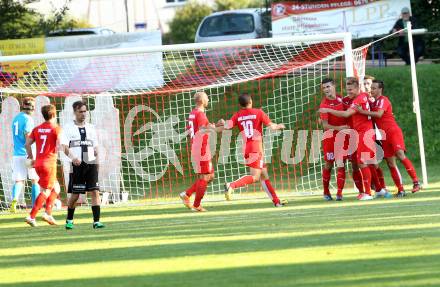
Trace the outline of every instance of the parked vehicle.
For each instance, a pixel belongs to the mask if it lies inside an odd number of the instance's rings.
[[[195,43],[222,41],[248,39],[252,39],[270,37],[270,26],[271,22],[270,17],[270,10],[255,8],[249,8],[251,9],[230,10],[226,11],[216,12],[204,18],[198,27],[195,38]]]
[[[72,29],[62,30],[58,30],[50,32],[49,31],[48,37],[69,36],[91,35],[110,35],[115,34],[115,32],[109,29],[105,28],[74,28]]]

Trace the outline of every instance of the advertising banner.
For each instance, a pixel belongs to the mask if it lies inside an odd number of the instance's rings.
[[[272,28],[274,37],[281,37],[297,35],[322,34],[344,32],[351,32],[354,38],[363,38],[386,34],[391,30],[394,24],[399,18],[403,7],[410,7],[410,0],[328,0],[324,1],[316,1],[307,3],[296,1],[280,2],[272,4]]]
[[[19,55],[28,54],[39,54],[45,52],[45,38],[32,38],[30,39],[25,39],[3,40],[0,41],[0,55],[5,56]],[[21,62],[16,62],[6,63],[0,66],[0,72],[4,73],[13,74],[17,78],[21,78],[23,75],[28,74],[35,70],[42,70],[41,65],[45,65],[43,61],[25,61]]]

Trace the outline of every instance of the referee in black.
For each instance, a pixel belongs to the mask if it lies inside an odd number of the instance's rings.
[[[86,123],[86,116],[88,109],[85,101],[77,101],[72,104],[75,119],[73,122],[67,123],[63,128],[61,143],[64,153],[69,157],[72,162],[69,180],[68,193],[70,193],[70,197],[68,201],[68,210],[65,229],[73,229],[74,226],[73,221],[76,203],[80,194],[91,193],[93,218],[93,229],[102,228],[105,226],[100,221],[100,195],[98,175],[97,150],[98,144],[96,130],[93,124]]]

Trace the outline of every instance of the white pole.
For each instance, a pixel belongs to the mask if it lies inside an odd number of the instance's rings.
[[[354,64],[353,60],[352,41],[352,34],[350,33],[345,33],[343,43],[344,43],[344,47],[345,65],[346,77],[353,77],[354,75]],[[355,185],[353,186],[355,192],[357,192],[358,191]]]
[[[354,75],[353,57],[352,50],[352,37],[351,33],[345,33],[343,43],[344,41],[344,47],[345,63],[346,73],[346,77],[353,77]]]
[[[418,134],[420,155],[422,172],[423,182],[423,186],[426,187],[428,186],[428,181],[426,164],[423,135],[422,125],[420,109],[418,89],[416,70],[414,54],[414,50],[412,32],[412,26],[409,21],[407,26],[408,30],[408,39],[409,51],[411,67],[411,73],[413,94],[414,100],[413,104],[414,106],[414,111],[416,114],[417,128]]]
[[[68,52],[63,52],[40,54],[19,55],[11,56],[0,56],[0,63],[5,62],[29,61],[36,60],[47,60],[73,58],[84,57],[103,56],[122,55],[126,54],[147,53],[175,51],[195,50],[219,48],[239,47],[244,46],[279,44],[297,44],[330,41],[340,41],[347,38],[347,33],[335,33],[333,34],[309,35],[271,38],[251,39],[227,41],[170,45],[134,47],[126,48],[108,49]],[[349,43],[351,48],[351,33]]]

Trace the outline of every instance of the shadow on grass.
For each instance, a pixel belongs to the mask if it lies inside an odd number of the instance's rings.
[[[23,227],[2,228],[2,235],[0,235],[0,248],[18,248],[22,246],[42,246],[56,244],[64,244],[74,241],[80,241],[89,240],[107,242],[126,239],[153,240],[157,238],[185,238],[190,236],[205,237],[245,235],[284,232],[298,232],[333,228],[335,230],[357,226],[376,226],[378,218],[382,227],[399,225],[412,224],[408,220],[417,223],[423,223],[425,218],[438,216],[437,210],[426,209],[426,204],[435,205],[437,200],[432,201],[432,198],[426,198],[426,201],[390,201],[384,200],[379,204],[373,204],[365,205],[361,204],[343,205],[312,201],[315,205],[313,209],[308,210],[306,205],[301,204],[299,208],[289,209],[261,208],[265,203],[246,203],[235,206],[221,206],[222,211],[199,214],[190,213],[186,210],[168,214],[175,215],[169,218],[161,218],[160,215],[167,214],[160,210],[146,208],[141,210],[120,210],[116,212],[120,217],[127,217],[127,220],[112,222],[111,219],[117,216],[109,216],[105,211],[102,218],[110,220],[104,230],[92,230],[91,219],[89,223],[76,224],[73,231],[65,231],[63,226],[44,226],[36,228],[30,228],[23,223]],[[89,212],[77,214],[76,219],[87,219],[91,216]],[[131,216],[158,215],[153,218],[142,218],[130,219]],[[236,213],[232,214],[223,211],[236,210]],[[368,216],[358,216],[363,213]]]
[[[122,206],[118,207],[114,206],[110,208],[102,207],[102,218],[108,218],[126,216],[143,216],[173,214],[188,214],[189,210],[182,205],[142,205],[138,206]],[[212,212],[221,211],[240,210],[261,209],[274,209],[272,204],[269,199],[265,200],[251,201],[245,199],[241,199],[231,203],[211,202],[205,202],[204,205]],[[289,197],[289,206],[298,206],[306,208],[312,205],[321,205],[321,208],[328,208],[329,204],[342,204],[337,202],[324,202],[320,196],[309,196],[305,197]],[[431,183],[430,188],[423,189],[421,192],[414,194],[408,193],[407,198],[404,198],[402,202],[405,202],[405,199],[417,198],[438,197],[440,201],[440,192],[438,187],[434,187]],[[12,223],[21,221],[23,222],[28,213],[20,213],[20,214],[0,216],[0,224]],[[75,215],[75,219],[92,219],[92,213],[90,208],[82,207],[77,209]],[[61,212],[55,212],[55,217],[62,223],[66,215],[66,209]],[[350,194],[344,198],[344,203],[349,202],[358,202],[354,195]],[[38,214],[41,215],[44,209]]]
[[[332,247],[357,243],[378,243],[389,240],[412,239],[421,238],[421,235],[440,237],[440,230],[436,227],[428,227],[424,228],[412,228],[397,230],[375,230],[365,231],[359,230],[338,232],[336,228],[334,233],[293,234],[289,236],[283,236],[272,238],[267,238],[235,240],[216,240],[212,238],[205,241],[201,240],[206,236],[205,231],[199,231],[189,228],[187,242],[179,243],[161,244],[161,241],[153,241],[145,245],[130,247],[106,248],[101,250],[98,245],[95,250],[78,250],[28,255],[0,256],[0,266],[46,266],[63,264],[80,264],[85,262],[89,263],[105,261],[144,260],[191,256],[232,254],[236,253],[270,251],[295,248]],[[147,228],[138,228],[132,237],[129,231],[117,230],[125,236],[114,235],[102,236],[107,240],[138,238],[147,241],[153,236],[153,232]],[[221,236],[243,235],[242,232],[228,232],[227,226],[223,228],[213,228],[209,234],[215,238],[215,231]],[[160,230],[160,236],[173,238],[175,235],[166,232],[166,230]],[[77,242],[82,239],[73,239],[65,238],[62,243]],[[258,231],[254,230],[245,232],[250,236],[258,235]],[[282,228],[274,228],[281,232],[289,230]],[[48,250],[53,242],[47,241]],[[197,238],[197,242],[192,241],[191,238]],[[199,248],[194,248],[195,243]],[[55,254],[57,259],[53,260]]]
[[[348,260],[306,263],[297,263],[251,267],[243,267],[183,272],[174,272],[165,266],[163,270],[168,273],[156,274],[149,274],[147,269],[144,275],[137,275],[117,277],[117,270],[114,277],[99,277],[100,270],[96,267],[96,278],[86,278],[25,283],[1,284],[6,287],[16,287],[61,286],[65,287],[74,286],[174,286],[184,287],[203,286],[223,286],[228,287],[257,286],[261,287],[296,286],[312,287],[317,286],[335,287],[370,286],[440,286],[440,255],[428,255],[424,256]]]

